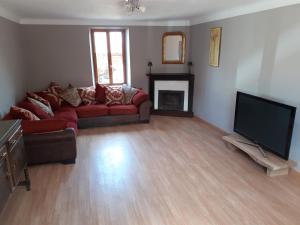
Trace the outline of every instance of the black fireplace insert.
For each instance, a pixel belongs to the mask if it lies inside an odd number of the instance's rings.
[[[173,110],[184,111],[184,91],[177,91],[163,90],[159,90],[158,95],[158,109],[161,110]]]

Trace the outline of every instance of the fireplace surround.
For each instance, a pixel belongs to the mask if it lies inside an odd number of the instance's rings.
[[[193,117],[193,103],[194,81],[194,74],[162,73],[156,73],[154,74],[146,74],[149,78],[149,92],[150,98],[153,103],[152,114],[172,116],[178,116]]]

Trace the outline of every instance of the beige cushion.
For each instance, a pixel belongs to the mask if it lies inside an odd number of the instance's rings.
[[[37,100],[29,97],[27,97],[28,101],[29,101],[38,107],[51,116],[54,116],[54,114],[51,108],[51,106],[48,106]]]
[[[62,98],[67,102],[72,105],[72,106],[77,107],[82,103],[82,100],[78,92],[77,88],[71,87],[68,88],[64,90],[59,94],[61,98]]]
[[[124,93],[124,97],[123,104],[132,104],[132,100],[134,96],[135,96],[138,91],[138,89],[130,87],[130,86],[124,84],[122,87],[122,89]]]

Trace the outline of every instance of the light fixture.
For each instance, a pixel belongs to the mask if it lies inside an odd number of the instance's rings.
[[[193,63],[194,62],[190,61],[188,63],[188,68],[189,74],[192,74],[192,71]]]
[[[153,65],[153,64],[150,60],[148,63],[149,70],[149,74],[151,74],[151,69]]]
[[[144,13],[146,11],[146,7],[145,6],[141,6],[140,4],[140,0],[125,0],[125,7],[129,12],[133,12],[138,11]]]

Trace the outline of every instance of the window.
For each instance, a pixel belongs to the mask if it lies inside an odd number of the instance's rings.
[[[105,84],[116,85],[126,83],[126,65],[125,30],[103,30],[93,29],[91,33],[92,33],[92,41],[93,61],[93,65],[95,80],[96,83]]]

